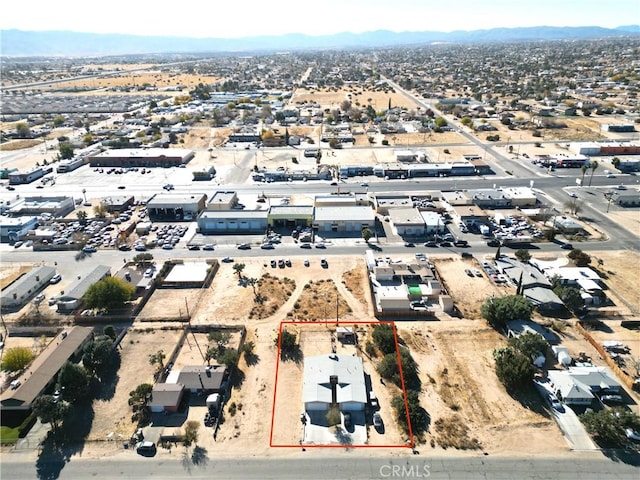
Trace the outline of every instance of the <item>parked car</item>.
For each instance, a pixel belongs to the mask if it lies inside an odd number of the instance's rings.
[[[375,412],[373,415],[373,423],[374,427],[378,428],[382,427],[383,424],[381,416],[379,412]]]
[[[156,451],[156,447],[154,442],[149,441],[144,441],[136,443],[135,449],[136,447],[136,452],[141,455],[154,455]]]
[[[224,257],[222,260],[223,263],[233,263],[233,258],[229,257]]]
[[[328,268],[328,263],[326,259],[325,258],[321,258],[320,263],[323,268]]]
[[[405,242],[404,245],[406,247],[415,247],[415,244],[411,242]]]
[[[437,247],[437,243],[434,241],[428,241],[424,243],[425,248],[426,247]]]
[[[34,299],[34,303],[38,303],[42,302],[45,298],[45,295],[43,293],[39,293]]]
[[[640,434],[636,433],[633,429],[629,428],[625,428],[625,434],[627,438],[635,442],[640,442]]]
[[[305,267],[309,267],[310,266],[310,262],[309,259],[305,259],[304,261],[304,265]]]
[[[300,248],[311,249],[312,247],[310,243],[301,243],[300,246]]]
[[[315,244],[315,248],[323,249],[326,248],[325,244],[321,242]]]
[[[277,261],[274,259],[273,258],[270,262],[270,264],[272,268],[276,268],[277,264]]]
[[[603,403],[607,404],[611,403],[612,404],[617,404],[624,403],[624,399],[621,395],[613,394],[607,394],[601,396],[600,399]]]
[[[61,281],[61,277],[62,278],[60,274],[55,274],[50,280],[50,284],[56,284]]]

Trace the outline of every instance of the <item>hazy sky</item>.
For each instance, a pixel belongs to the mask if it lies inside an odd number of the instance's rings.
[[[83,32],[202,37],[239,37],[268,34],[301,33],[317,35],[349,31],[357,33],[381,29],[397,31],[444,31],[527,26],[591,26],[616,27],[621,25],[640,24],[640,0],[322,0],[312,1],[290,0],[236,0],[182,1],[112,0],[83,3],[76,0],[29,0],[23,4],[13,1],[4,5],[0,19],[0,29],[43,30],[66,30]]]

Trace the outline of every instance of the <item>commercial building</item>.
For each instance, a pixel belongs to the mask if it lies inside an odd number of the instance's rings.
[[[10,217],[2,216],[0,219],[0,242],[6,243],[7,242],[14,242],[26,236],[28,232],[35,229],[38,225],[38,218],[35,216],[30,216]]]
[[[46,196],[32,196],[28,197],[23,197],[21,201],[17,202],[9,209],[7,213],[12,216],[40,215],[44,213],[48,213],[54,217],[64,217],[75,209],[74,199],[72,197],[62,196],[44,197]]]
[[[205,208],[207,195],[202,193],[192,194],[157,194],[147,202],[147,209],[150,220],[183,220],[190,221],[196,218]]]
[[[286,205],[282,206],[274,206],[270,207],[268,215],[268,225],[272,227],[288,227],[292,228],[298,226],[306,227],[313,225],[314,213],[314,207],[306,205]]]
[[[388,214],[390,221],[396,229],[398,235],[403,236],[423,236],[425,233],[425,223],[423,217],[417,208],[391,208]]]
[[[205,210],[197,217],[198,229],[200,233],[209,234],[228,234],[233,233],[237,234],[246,233],[261,233],[265,232],[268,225],[268,212],[263,210],[255,210],[251,211],[239,210],[215,211]]]
[[[192,150],[181,149],[149,148],[147,149],[111,149],[88,157],[91,167],[169,167],[182,165],[187,163],[194,158],[195,154]]]
[[[314,217],[314,228],[317,228],[318,232],[360,232],[364,228],[373,228],[375,224],[375,213],[369,206],[347,206],[342,208],[332,207],[316,207]]]

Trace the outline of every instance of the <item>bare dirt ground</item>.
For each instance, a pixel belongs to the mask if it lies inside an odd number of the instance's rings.
[[[156,367],[150,364],[147,356],[161,350],[168,356],[177,343],[180,334],[180,330],[168,330],[152,329],[146,330],[130,329],[121,344],[121,365],[115,380],[112,385],[103,385],[103,391],[112,393],[105,393],[103,399],[94,400],[94,417],[88,440],[93,441],[105,440],[108,434],[112,432],[127,439],[135,432],[136,426],[131,420],[131,409],[128,404],[129,393],[142,383],[153,383],[153,377]]]
[[[483,322],[471,322],[464,319],[430,324],[426,327],[400,325],[399,333],[406,342],[420,368],[420,377],[422,384],[421,403],[429,414],[432,427],[440,418],[451,424],[452,417],[459,416],[468,429],[456,434],[451,431],[439,432],[433,427],[427,437],[427,444],[433,439],[436,452],[445,446],[456,444],[472,446],[477,442],[482,450],[494,454],[518,454],[524,451],[534,454],[567,451],[567,445],[554,421],[547,414],[535,412],[525,407],[506,393],[493,371],[492,351],[504,343],[503,338]]]
[[[360,105],[360,107],[365,107],[370,104],[377,110],[387,110],[390,100],[392,107],[404,107],[410,109],[415,109],[418,105],[403,95],[395,92],[389,92],[366,90],[359,87],[337,89],[329,88],[313,89],[297,88],[291,99],[291,103],[300,104],[307,102],[320,104],[324,108],[337,108],[345,100],[351,101],[354,106]]]
[[[211,76],[171,73],[155,71],[143,71],[141,72],[125,72],[98,78],[90,78],[71,80],[43,86],[38,88],[45,92],[50,90],[57,91],[76,88],[80,90],[101,90],[107,88],[127,88],[138,89],[146,85],[162,90],[163,88],[181,85],[187,90],[194,87],[200,83],[209,84],[215,83],[219,78]],[[133,93],[149,94],[154,91],[142,89]],[[106,95],[123,92],[109,92],[99,91],[95,94]],[[87,91],[80,91],[79,94],[86,95]],[[176,92],[163,92],[175,95]],[[177,92],[180,96],[185,92]],[[145,66],[138,66],[139,69]]]
[[[500,296],[512,293],[513,288],[506,286],[498,286],[485,275],[480,263],[476,258],[466,259],[459,257],[439,257],[430,259],[435,266],[443,284],[460,312],[463,318],[472,319],[480,319],[480,306],[484,301],[492,296]],[[465,273],[465,269],[479,269],[482,273],[482,277],[470,277]]]
[[[146,322],[150,321],[173,320],[187,319],[187,310],[196,306],[202,294],[202,289],[190,288],[160,288],[155,290],[151,297],[138,316],[138,320]]]
[[[610,289],[605,293],[615,295],[621,299],[623,305],[617,305],[620,307],[625,307],[635,314],[640,313],[640,295],[638,292],[638,265],[640,265],[640,254],[627,250],[625,251],[600,251],[590,252],[592,258],[591,267],[599,270],[603,276],[603,280]],[[602,260],[602,265],[599,265],[599,260]]]

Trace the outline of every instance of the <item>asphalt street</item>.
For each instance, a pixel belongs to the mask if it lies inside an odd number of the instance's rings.
[[[599,453],[558,458],[467,456],[431,457],[422,453],[417,455],[387,457],[361,456],[354,448],[340,456],[306,450],[293,458],[215,458],[215,452],[204,452],[195,464],[188,455],[180,459],[167,459],[145,458],[134,453],[99,459],[87,459],[79,457],[66,458],[62,455],[41,456],[36,460],[22,456],[5,455],[2,462],[2,480],[20,480],[29,478],[71,480],[94,479],[135,479],[152,478],[156,480],[215,478],[228,480],[241,479],[281,480],[348,479],[354,480],[399,478],[493,480],[534,479],[625,480],[638,478],[637,467],[617,461],[610,460]]]

